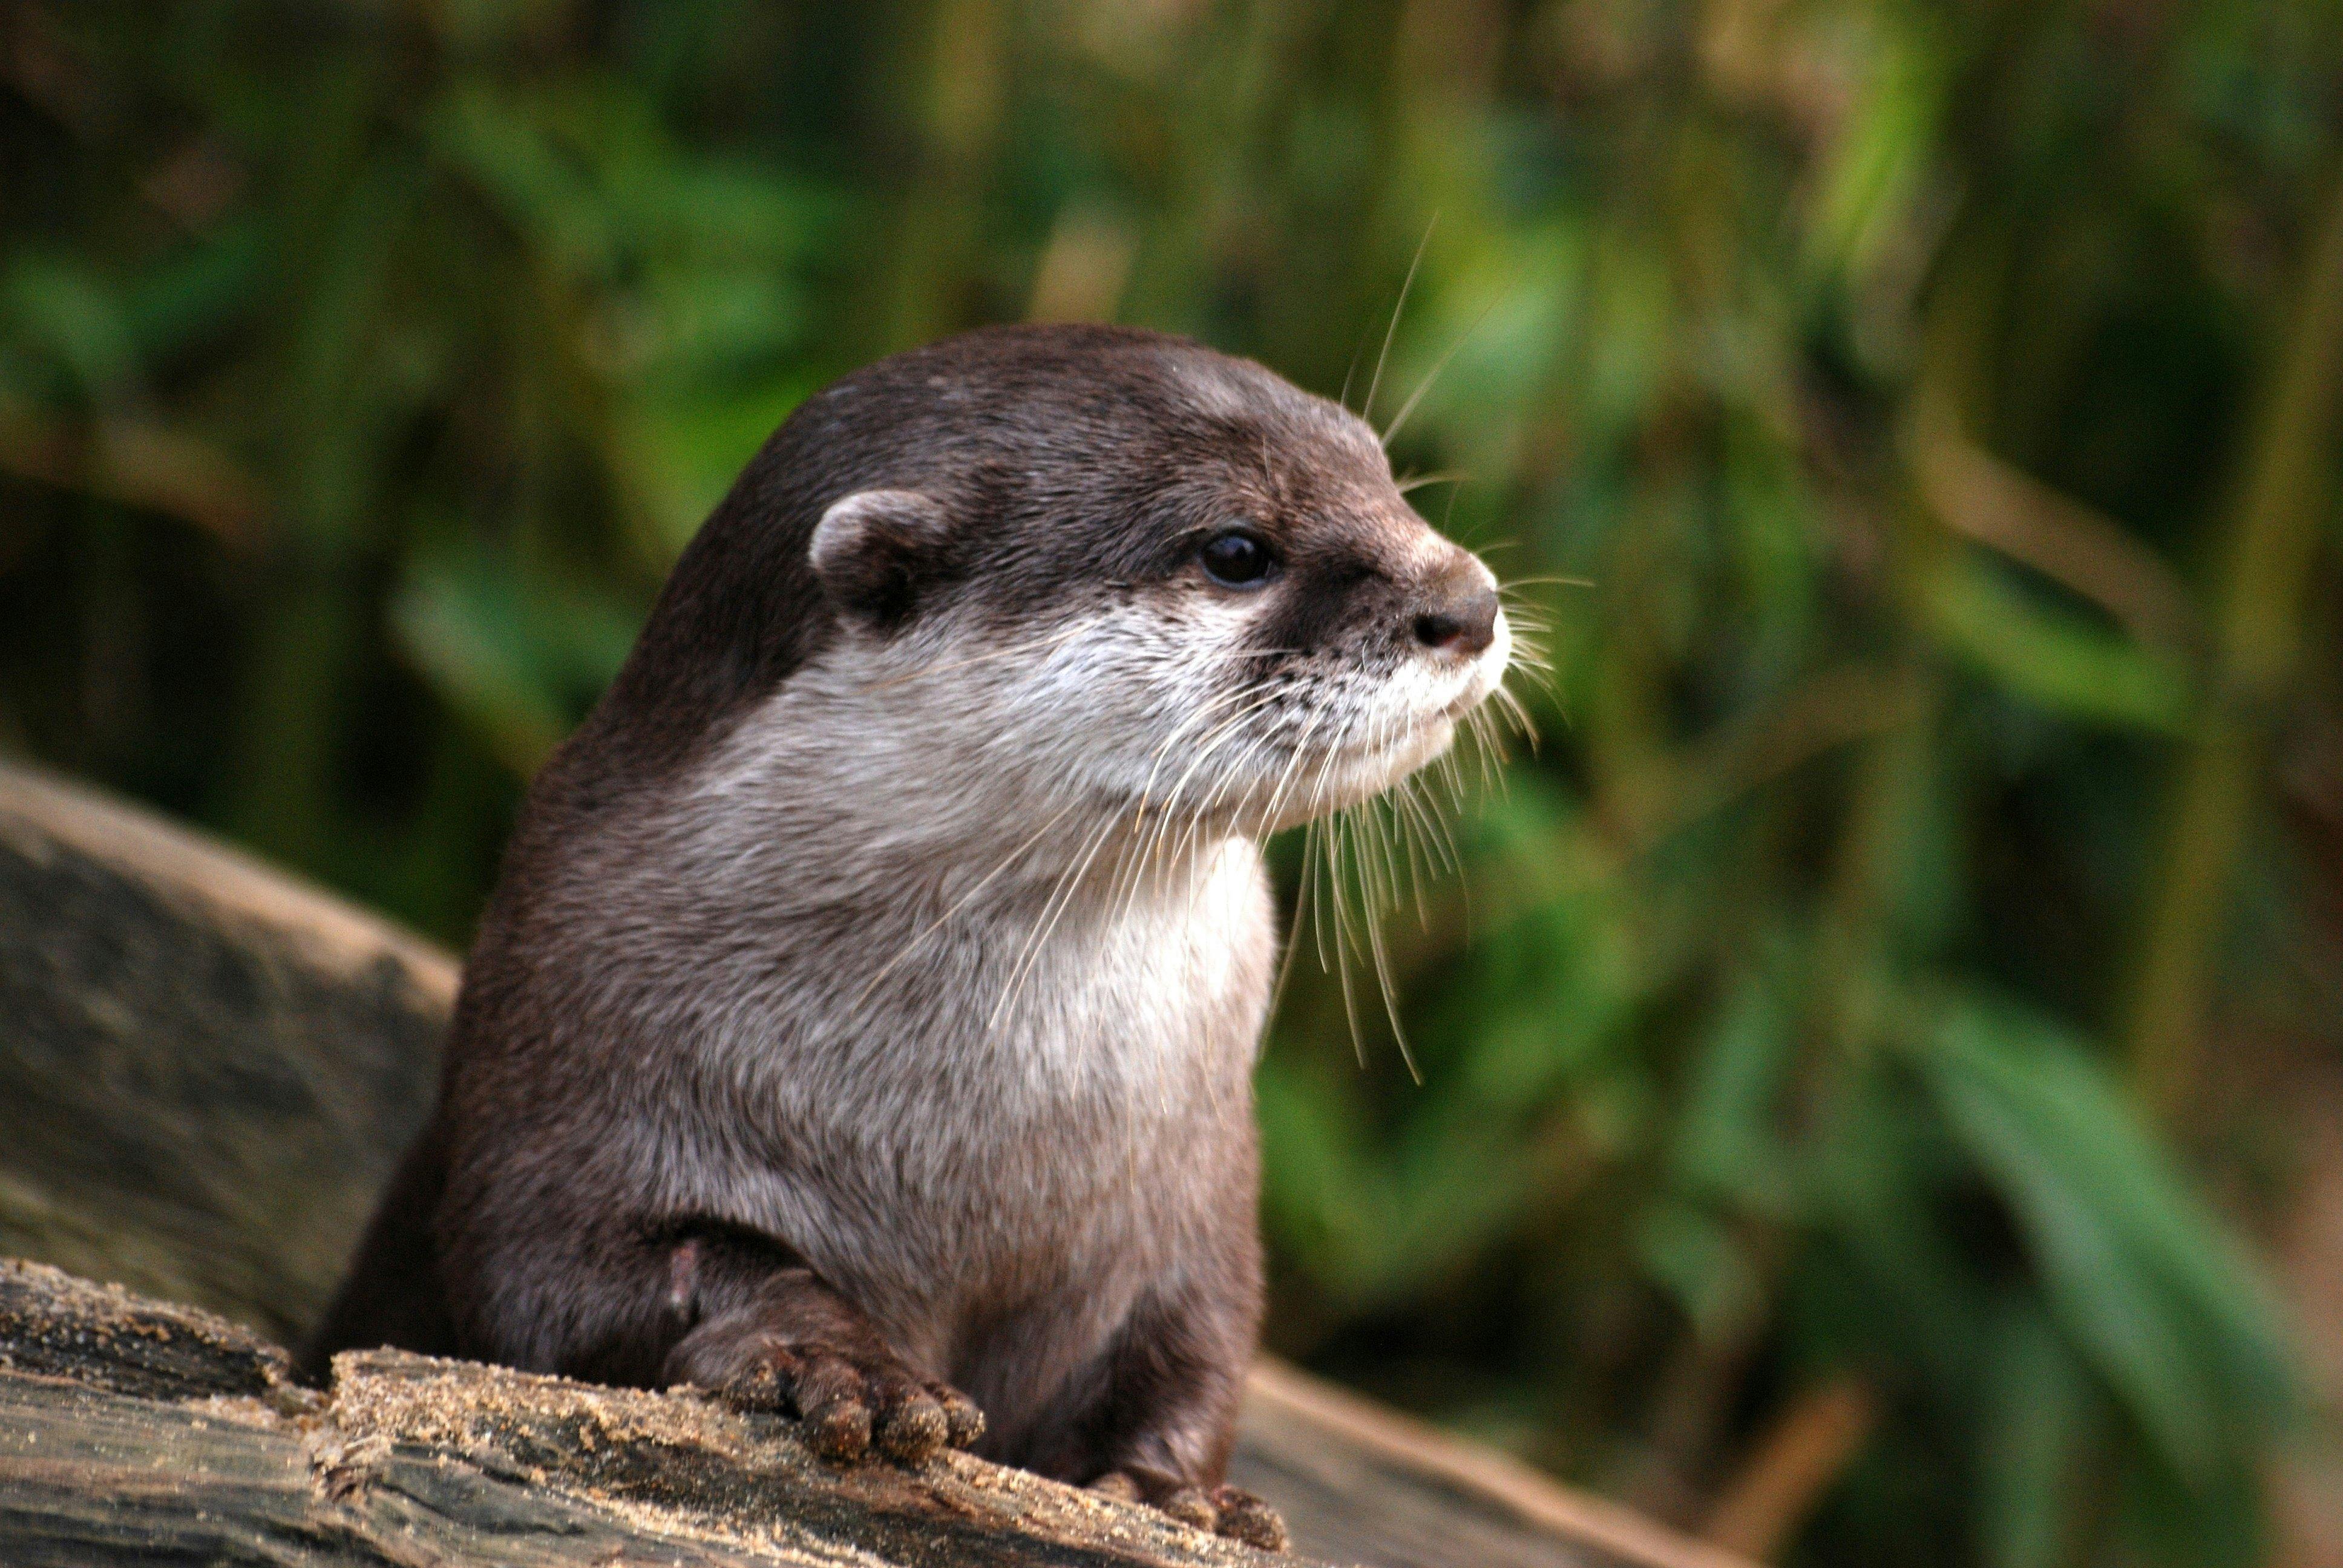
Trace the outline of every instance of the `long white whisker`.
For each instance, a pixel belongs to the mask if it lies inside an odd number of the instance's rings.
[[[1371,422],[1375,397],[1408,296],[1438,217],[1436,210],[1433,215],[1413,256],[1395,303],[1366,396],[1362,407],[1361,417]]]
[[[895,957],[875,973],[855,1000],[858,1007],[896,967],[921,944],[982,892],[985,889],[1081,803],[1080,798],[1069,802],[943,911],[916,933]]]
[[[1081,882],[1099,850],[1121,824],[1119,817],[1110,817],[1090,841],[1085,852],[1058,884],[1022,950],[1018,962],[987,1026],[988,1032],[998,1028],[1021,990],[1026,976],[1066,909],[1076,895]]]
[[[1269,1016],[1274,1018],[1278,1012],[1301,943],[1303,921],[1310,908],[1314,863],[1315,827],[1312,823],[1304,828],[1302,860],[1298,879],[1295,907],[1272,995]]]
[[[1348,836],[1332,830],[1343,826],[1341,815],[1329,819],[1329,842],[1333,866],[1328,881],[1333,902],[1336,928],[1334,946],[1339,984],[1358,1064],[1363,1070],[1366,1064],[1363,1034],[1359,1028],[1350,974],[1347,941],[1348,926],[1347,909],[1342,891],[1343,884],[1340,868],[1340,851]]]
[[[1307,754],[1307,747],[1312,735],[1324,716],[1322,709],[1313,712],[1292,745],[1292,754],[1282,774],[1262,815],[1264,831],[1276,823],[1289,786],[1298,775],[1299,767]]]
[[[1423,397],[1432,388],[1443,370],[1493,311],[1498,301],[1493,299],[1488,305],[1434,365],[1416,389],[1404,403],[1380,437],[1381,444],[1387,448]]]

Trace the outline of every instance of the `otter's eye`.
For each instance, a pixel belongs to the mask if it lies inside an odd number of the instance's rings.
[[[1247,531],[1232,529],[1214,535],[1201,546],[1198,557],[1207,575],[1216,582],[1231,588],[1254,588],[1268,580],[1275,569],[1276,558],[1267,544]]]

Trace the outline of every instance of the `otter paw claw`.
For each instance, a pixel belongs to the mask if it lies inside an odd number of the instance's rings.
[[[719,1395],[740,1409],[796,1412],[808,1445],[821,1458],[835,1463],[852,1463],[873,1452],[903,1464],[921,1464],[947,1447],[969,1448],[981,1436],[984,1424],[980,1412],[965,1395],[940,1382],[923,1379],[894,1358],[848,1354],[820,1345],[773,1346],[747,1371],[719,1387]]]
[[[1234,1485],[1222,1485],[1209,1490],[1191,1485],[1158,1484],[1152,1487],[1126,1471],[1109,1472],[1091,1483],[1091,1490],[1123,1502],[1147,1504],[1182,1523],[1268,1551],[1284,1551],[1291,1542],[1281,1515],[1258,1495]]]
[[[980,1440],[986,1429],[985,1416],[972,1400],[947,1383],[933,1382],[926,1385],[942,1409],[947,1429],[946,1442],[951,1449],[970,1449]]]
[[[1222,1485],[1212,1494],[1218,1515],[1215,1525],[1217,1533],[1270,1552],[1283,1552],[1290,1546],[1290,1535],[1281,1515],[1259,1495],[1234,1485]]]
[[[1152,1506],[1180,1523],[1207,1533],[1215,1532],[1219,1520],[1218,1511],[1209,1495],[1200,1488],[1182,1487],[1155,1499]]]

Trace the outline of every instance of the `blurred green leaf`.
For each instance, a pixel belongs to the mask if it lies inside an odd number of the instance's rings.
[[[1789,1170],[1778,1134],[1780,1101],[1797,1047],[1796,1001],[1776,956],[1773,964],[1752,964],[1716,1015],[1711,1036],[1694,1058],[1691,1079],[1674,1129],[1673,1162],[1676,1178],[1688,1191],[1745,1202],[1779,1215],[1790,1201]]]
[[[2055,1317],[2183,1475],[2207,1480],[2225,1434],[2275,1419],[2288,1408],[2290,1360],[2267,1287],[2141,1130],[2131,1108],[2074,1040],[2045,1020],[2011,1004],[1960,997],[1947,1001],[1927,1031],[1920,1060],[1956,1131],[2023,1226]]]
[[[622,257],[611,211],[595,187],[592,173],[574,148],[564,146],[548,126],[543,103],[497,93],[484,84],[461,86],[427,111],[425,122],[434,146],[451,166],[461,172],[539,254],[581,279],[612,272]]]
[[[45,357],[64,380],[53,390],[89,401],[102,397],[109,388],[118,388],[135,375],[138,360],[118,292],[85,266],[65,257],[19,253],[0,274],[0,318],[25,347]]]
[[[2056,610],[2013,588],[2004,574],[1973,555],[1957,558],[1933,583],[1930,602],[1935,632],[1981,673],[2020,697],[2070,718],[2166,734],[2178,733],[2187,713],[2187,689],[2177,668],[2118,633],[2102,628],[2072,613]]]
[[[391,606],[392,621],[403,649],[437,689],[478,727],[485,739],[519,773],[532,773],[616,672],[634,638],[639,619],[613,604],[541,580],[484,550],[419,560]]]

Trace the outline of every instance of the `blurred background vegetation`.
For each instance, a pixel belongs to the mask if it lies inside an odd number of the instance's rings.
[[[2330,0],[903,0],[847,7],[708,0],[10,0],[0,24],[0,747],[139,795],[460,944],[528,773],[609,677],[670,559],[756,444],[810,387],[882,353],[987,320],[1097,317],[1192,334],[1331,394],[1378,342],[1420,244],[1376,417],[1445,365],[1393,446],[1428,515],[1482,548],[1553,625],[1554,694],[1530,692],[1545,739],[1455,816],[1463,865],[1387,928],[1420,1086],[1363,1008],[1361,1062],[1335,983],[1302,966],[1262,1070],[1277,1349],[1735,1546],[1807,1563],[2343,1563],[2332,1398],[2343,1366],[2343,638],[2335,469],[2343,351],[2343,7]]]

